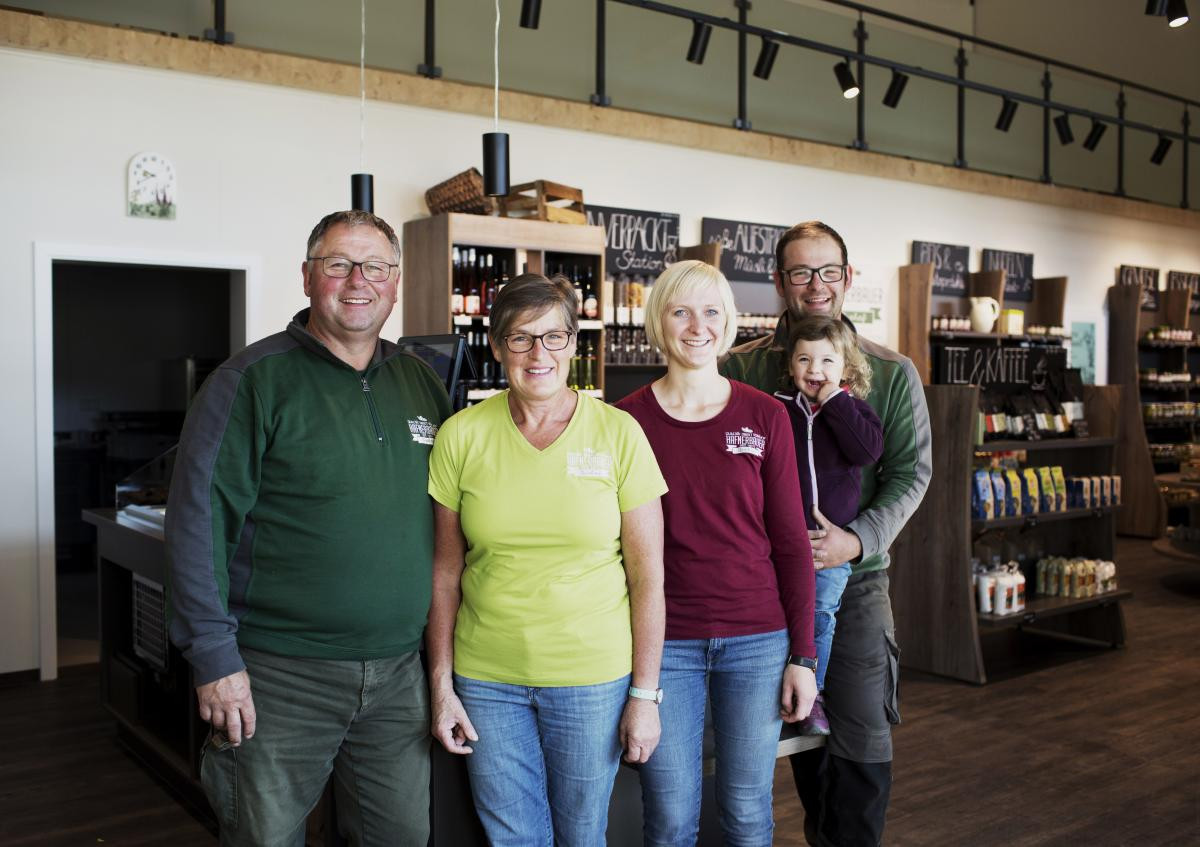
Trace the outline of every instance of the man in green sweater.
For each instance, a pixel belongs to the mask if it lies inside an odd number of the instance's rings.
[[[213,729],[203,754],[201,777],[227,845],[302,844],[306,819],[333,772],[340,828],[353,844],[424,844],[429,834],[428,694],[418,652],[431,596],[432,511],[427,492],[427,464],[435,433],[451,410],[443,384],[426,364],[378,336],[397,299],[400,247],[389,224],[366,211],[327,215],[312,231],[302,269],[304,291],[310,302],[283,331],[251,345],[220,366],[196,397],[183,428],[168,502],[166,536],[171,591],[171,637],[192,667],[200,715]]]
[[[810,844],[842,847],[880,844],[890,792],[892,752],[891,725],[900,722],[897,701],[898,655],[888,591],[888,549],[922,499],[931,477],[930,427],[922,383],[910,359],[859,336],[858,343],[872,367],[871,393],[866,399],[884,423],[884,451],[878,463],[863,469],[859,515],[844,527],[831,524],[810,533],[815,568],[852,563],[852,575],[842,597],[826,679],[825,707],[832,731],[826,747],[790,757],[795,781],[805,812],[805,834]],[[817,220],[792,226],[780,239],[776,248],[775,287],[787,306],[775,333],[733,349],[721,369],[725,375],[773,393],[788,374],[788,322],[812,313],[842,318],[843,299],[854,279],[845,244],[836,230]]]

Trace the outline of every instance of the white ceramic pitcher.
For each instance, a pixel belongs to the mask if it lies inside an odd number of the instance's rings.
[[[971,306],[970,315],[970,322],[973,331],[981,333],[991,332],[1000,313],[999,303],[992,297],[970,297]]]

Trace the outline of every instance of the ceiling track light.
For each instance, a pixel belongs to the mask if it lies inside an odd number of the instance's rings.
[[[907,75],[893,68],[892,77],[884,96],[883,101],[884,106],[895,109],[900,101],[909,78]]]
[[[1149,16],[1164,16],[1167,12],[1168,0],[1147,0],[1145,8],[1145,14]]]
[[[1018,104],[1015,100],[1006,97],[1003,98],[1002,107],[995,125],[995,129],[1005,132],[1009,130],[1013,121]]]
[[[360,121],[359,172],[351,174],[351,209],[360,211],[373,212],[373,175],[365,172],[364,163],[365,133],[365,54],[366,32],[366,0],[362,0],[360,18]]]
[[[495,0],[494,45],[493,53],[494,89],[493,95],[494,113],[493,131],[482,135],[484,193],[488,196],[507,196],[510,187],[509,135],[499,130],[499,54],[500,0]]]
[[[522,2],[519,25],[523,28],[538,30],[541,8],[541,0],[522,0]]]
[[[1083,143],[1083,147],[1089,151],[1094,151],[1107,129],[1107,125],[1097,120],[1093,119],[1092,125]]]
[[[1187,23],[1190,19],[1186,6],[1185,0],[1168,0],[1167,4],[1166,13],[1168,21],[1168,26],[1172,28],[1177,28]]]
[[[858,96],[860,92],[860,88],[854,77],[848,60],[844,60],[834,66],[834,72],[840,86],[845,99],[852,99]]]
[[[768,80],[772,71],[780,46],[778,42],[763,37],[760,51],[753,72],[754,77],[764,80]]]
[[[1071,144],[1074,138],[1070,125],[1069,115],[1064,112],[1055,117],[1053,121],[1061,144],[1065,146]]]
[[[711,25],[699,20],[693,20],[693,31],[686,57],[688,62],[699,65],[703,63],[712,31]]]
[[[1150,158],[1151,163],[1155,165],[1161,165],[1165,158],[1172,144],[1172,139],[1160,135],[1157,145]]]

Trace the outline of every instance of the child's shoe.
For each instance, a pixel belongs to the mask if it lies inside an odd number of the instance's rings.
[[[818,693],[808,717],[803,720],[800,725],[800,734],[806,736],[830,736],[830,726],[823,707],[823,696]]]

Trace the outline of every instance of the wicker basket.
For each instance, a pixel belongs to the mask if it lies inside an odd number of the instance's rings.
[[[432,187],[425,192],[425,198],[431,214],[451,212],[491,215],[496,214],[496,200],[484,194],[483,178],[479,171],[473,167]]]

